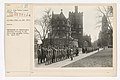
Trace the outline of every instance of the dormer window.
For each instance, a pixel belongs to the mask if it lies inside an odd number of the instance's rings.
[[[79,24],[79,28],[82,28],[81,24],[80,26]]]

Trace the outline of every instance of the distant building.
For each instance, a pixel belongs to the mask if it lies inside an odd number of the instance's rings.
[[[108,23],[107,17],[104,15],[102,18],[102,32],[106,32],[108,29],[109,24]]]
[[[112,46],[113,45],[112,42],[113,42],[112,31],[113,30],[109,29],[109,24],[106,16],[104,15],[103,14],[102,21],[102,25],[101,32],[99,34],[99,41],[98,42],[99,46],[103,47],[104,46],[110,46],[108,45]]]
[[[83,38],[83,47],[91,47],[91,36],[89,35],[84,35]]]

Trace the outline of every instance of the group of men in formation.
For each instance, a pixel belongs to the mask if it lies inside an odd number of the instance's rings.
[[[45,63],[45,65],[57,62],[63,60],[70,58],[72,61],[74,56],[78,56],[79,52],[78,48],[76,47],[73,48],[69,47],[61,47],[63,48],[55,47],[42,47],[38,49],[37,52],[38,60],[38,64],[43,63]]]
[[[83,55],[85,53],[87,53],[97,50],[99,51],[99,47],[83,47],[82,50]]]
[[[57,62],[63,60],[70,58],[72,61],[74,56],[78,56],[79,52],[79,49],[76,47],[40,47],[37,51],[38,60],[38,64],[43,63],[45,63],[45,65]],[[99,48],[88,47],[86,48],[85,46],[83,49],[82,47],[82,51],[83,55],[85,53],[87,53],[97,50],[99,51]]]

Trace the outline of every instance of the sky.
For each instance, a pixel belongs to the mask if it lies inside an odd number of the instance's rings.
[[[51,11],[54,11],[54,14],[60,14],[62,8],[63,11],[62,11],[66,18],[68,18],[69,14],[69,11],[74,12],[75,10],[75,6],[78,6],[78,12],[83,12],[83,34],[86,34],[91,35],[91,41],[93,42],[98,39],[99,31],[100,33],[101,28],[97,27],[97,25],[96,25],[98,21],[98,18],[96,17],[98,14],[97,7],[99,6],[94,6],[88,5],[90,6],[86,5],[59,5],[55,4],[57,5],[40,5],[34,6],[34,19],[39,19],[44,15],[44,11],[47,9],[51,9]]]

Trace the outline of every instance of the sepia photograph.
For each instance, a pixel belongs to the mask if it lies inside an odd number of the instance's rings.
[[[41,3],[6,3],[5,6],[5,75],[8,76],[21,76],[48,77],[54,76],[57,77],[78,77],[89,76],[87,77],[94,76],[103,76],[116,76],[117,65],[117,49],[116,45],[117,39],[116,35],[117,31],[116,26],[117,19],[116,12],[116,4],[112,3],[99,3],[101,4],[95,3]]]
[[[114,9],[113,5],[84,5],[76,4],[70,5],[60,4],[59,7],[56,3],[56,5],[53,4],[49,5],[45,4],[47,5],[35,5],[33,10],[34,14],[34,56],[34,67],[37,68],[78,68],[83,67],[81,68],[88,67],[113,67],[113,35],[115,22],[114,19]]]

